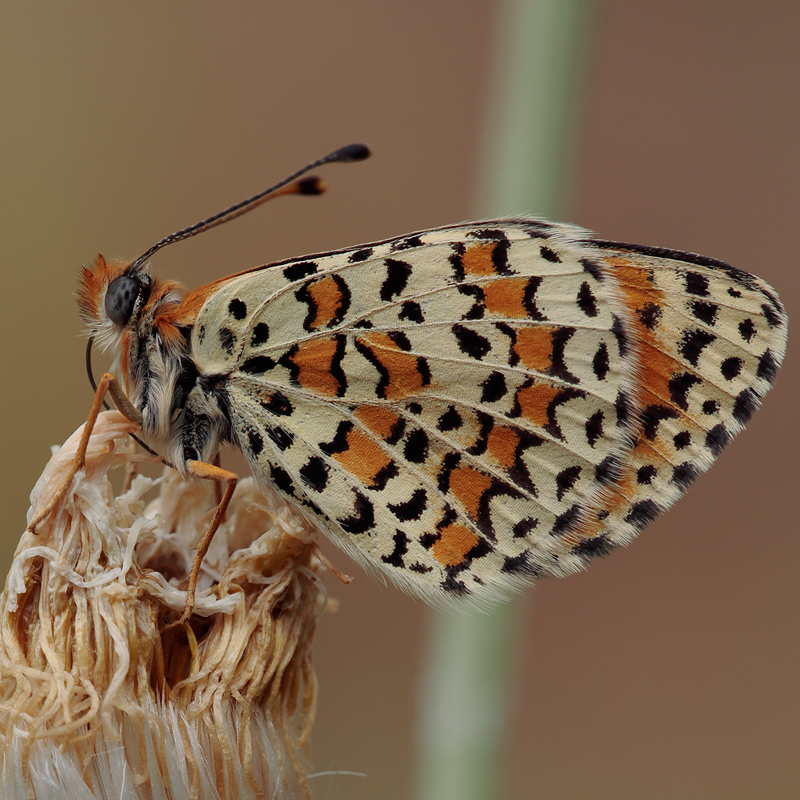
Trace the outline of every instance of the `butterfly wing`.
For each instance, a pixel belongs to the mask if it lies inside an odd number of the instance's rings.
[[[755,410],[781,360],[785,344],[785,315],[770,289],[758,279],[716,262],[683,254],[591,241],[581,229],[521,219],[454,226],[261,268],[230,279],[209,296],[195,323],[191,348],[200,373],[223,378],[234,433],[257,478],[283,492],[313,515],[333,539],[364,564],[378,568],[404,587],[432,601],[457,594],[489,601],[541,574],[567,575],[632,537],[658,513],[672,503],[710,463]]]

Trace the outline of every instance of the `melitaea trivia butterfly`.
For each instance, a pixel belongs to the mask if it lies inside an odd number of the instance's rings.
[[[183,474],[228,480],[228,491],[195,560],[186,609],[191,610],[198,567],[234,487],[235,475],[210,465],[223,443],[240,447],[257,481],[284,494],[357,561],[381,571],[406,590],[434,602],[454,596],[489,602],[542,575],[569,575],[632,538],[691,485],[749,420],[774,379],[785,350],[787,317],[774,291],[760,279],[710,257],[594,239],[581,228],[520,217],[454,225],[250,269],[190,292],[150,274],[146,261],[157,249],[240,215],[279,193],[319,193],[320,182],[298,177],[322,163],[365,159],[368,149],[354,144],[315,162],[274,187],[210,219],[168,237],[131,263],[98,261],[82,271],[76,297],[92,338],[115,355],[114,375],[105,375],[95,398],[94,415],[108,389],[122,412],[140,423],[143,440]]]

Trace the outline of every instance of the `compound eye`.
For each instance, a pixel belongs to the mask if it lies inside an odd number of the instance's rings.
[[[105,298],[105,310],[108,317],[111,321],[120,326],[125,326],[128,322],[134,309],[140,290],[140,283],[137,279],[123,275],[114,280],[108,287]]]

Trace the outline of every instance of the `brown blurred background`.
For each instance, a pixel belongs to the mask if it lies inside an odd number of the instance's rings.
[[[316,199],[289,199],[158,255],[156,268],[193,286],[258,263],[466,219],[474,213],[477,161],[489,82],[496,4],[488,0],[304,1],[289,3],[119,3],[50,1],[0,6],[0,176],[2,279],[3,572],[23,529],[27,496],[50,451],[84,420],[91,394],[83,370],[83,339],[71,294],[77,268],[98,253],[134,257],[159,238],[256,191],[310,159],[350,141],[368,141],[377,153],[370,163],[328,168],[329,195]],[[626,550],[567,580],[545,582],[521,600],[502,798],[795,798],[800,796],[800,689],[798,685],[798,498],[800,370],[791,341],[788,357],[763,410],[689,495]],[[595,5],[569,218],[609,238],[702,252],[754,272],[775,285],[794,320],[800,307],[800,5],[794,0],[674,0],[670,3],[606,0]],[[316,658],[321,694],[312,750],[315,769],[364,771],[368,777],[325,776],[313,782],[317,798],[410,798],[413,790],[415,708],[428,613],[421,604],[379,585],[330,548],[335,563],[358,576],[354,586],[329,585],[342,607],[320,621]]]

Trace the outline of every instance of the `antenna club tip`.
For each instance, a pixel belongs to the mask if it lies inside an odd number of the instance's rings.
[[[316,176],[313,176],[300,181],[296,184],[298,194],[305,195],[322,195],[327,189],[327,185],[323,180]]]
[[[366,144],[356,143],[341,148],[335,152],[335,160],[341,162],[351,162],[360,161],[369,158],[372,154],[371,149]]]

